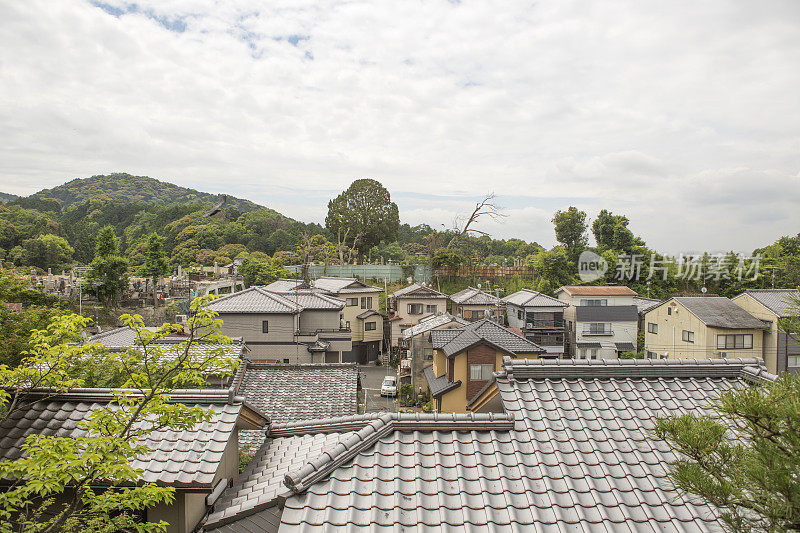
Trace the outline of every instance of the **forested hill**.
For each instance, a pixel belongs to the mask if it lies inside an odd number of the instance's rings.
[[[28,197],[32,199],[54,198],[60,203],[62,209],[84,202],[98,195],[103,195],[111,199],[122,199],[132,203],[143,203],[164,206],[179,204],[214,204],[219,200],[219,196],[176,185],[145,176],[135,176],[125,173],[114,173],[107,175],[97,175],[87,178],[78,178],[51,189],[44,189]],[[245,212],[265,208],[248,200],[227,196],[226,207]]]
[[[0,203],[4,203],[6,202],[13,201],[19,198],[17,195],[12,194],[8,193],[0,192]]]

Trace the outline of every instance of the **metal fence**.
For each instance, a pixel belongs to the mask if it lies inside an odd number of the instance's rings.
[[[365,279],[385,280],[389,282],[405,281],[406,276],[411,277],[417,282],[430,282],[432,278],[430,266],[419,265],[414,268],[413,272],[409,272],[407,267],[405,276],[403,267],[395,264],[332,265],[322,264],[313,264],[308,266],[308,274],[311,279],[316,279],[324,276],[339,277],[349,277]],[[291,265],[284,268],[293,273],[299,273],[303,270],[301,265]]]

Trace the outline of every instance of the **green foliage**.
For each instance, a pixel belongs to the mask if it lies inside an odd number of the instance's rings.
[[[286,270],[278,263],[269,259],[263,260],[248,258],[243,262],[242,269],[244,281],[247,286],[251,286],[266,285],[275,281],[280,278],[289,278],[294,277],[291,273]]]
[[[192,304],[193,315],[189,320],[187,341],[165,348],[158,341],[184,327],[177,324],[165,324],[154,332],[146,328],[140,316],[123,315],[123,321],[135,331],[138,349],[122,353],[107,353],[106,357],[118,362],[125,388],[114,391],[114,400],[80,422],[85,435],[68,438],[39,434],[28,435],[24,445],[24,456],[12,461],[0,462],[0,478],[23,480],[0,494],[0,532],[89,531],[106,532],[132,529],[141,532],[165,531],[167,523],[137,523],[136,516],[142,509],[174,501],[174,488],[142,482],[141,471],[131,467],[133,459],[149,452],[146,441],[153,432],[166,428],[185,431],[211,419],[212,411],[168,401],[173,389],[202,385],[207,374],[230,375],[239,362],[225,356],[224,347],[210,352],[191,349],[198,342],[226,344],[232,341],[220,333],[221,320],[207,306],[214,296],[197,298]],[[94,344],[72,344],[80,330],[88,325],[89,320],[74,314],[54,318],[45,330],[33,330],[24,363],[14,369],[0,365],[0,412],[9,417],[36,399],[30,391],[38,387],[50,387],[55,392],[86,385],[81,365],[103,353],[103,346]]]
[[[655,434],[681,455],[672,466],[669,478],[678,489],[719,509],[723,523],[729,531],[784,531],[800,529],[800,392],[800,377],[784,374],[773,383],[724,392],[712,405],[717,416],[682,415],[658,420]]]
[[[128,287],[129,279],[127,273],[128,261],[118,254],[118,242],[112,226],[104,226],[97,237],[96,254],[87,277],[88,282],[92,285],[98,298],[108,306],[115,306],[118,295]]]
[[[238,472],[241,474],[245,469],[252,459],[254,455],[254,453],[249,445],[246,445],[239,448],[238,453]]]
[[[572,206],[565,211],[558,210],[555,214],[552,220],[554,227],[557,241],[563,244],[566,248],[568,256],[572,263],[577,264],[578,257],[585,247],[588,241],[587,233],[586,213]]]
[[[439,248],[434,252],[433,259],[433,268],[447,268],[456,270],[460,266],[466,262],[466,258],[463,253],[459,248]]]
[[[627,217],[620,215],[614,215],[609,211],[602,209],[592,225],[592,231],[599,248],[630,252],[634,244],[634,237],[632,233],[628,228],[629,221]]]
[[[145,262],[140,271],[140,275],[153,279],[155,284],[156,279],[165,275],[171,271],[167,260],[162,237],[153,232],[148,239],[147,244],[147,250],[145,256]]]
[[[392,202],[389,191],[374,179],[360,179],[353,182],[347,190],[328,203],[328,213],[326,219],[326,228],[333,234],[342,233],[349,230],[348,244],[359,251],[361,255],[382,241],[392,242],[397,239],[399,224],[399,212],[396,204]]]
[[[534,266],[534,271],[535,289],[544,293],[551,293],[560,286],[571,284],[574,280],[573,267],[567,252],[563,247],[556,247],[549,251],[542,251],[534,255],[528,257],[526,261]]]
[[[25,240],[22,245],[25,251],[23,257],[25,262],[30,265],[36,266],[44,270],[50,268],[57,270],[70,266],[74,250],[64,238],[57,235],[49,234],[45,234],[34,238]]]

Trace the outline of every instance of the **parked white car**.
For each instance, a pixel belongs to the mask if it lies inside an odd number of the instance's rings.
[[[382,383],[380,392],[381,396],[386,396],[397,397],[397,386],[396,377],[392,376],[386,376]]]

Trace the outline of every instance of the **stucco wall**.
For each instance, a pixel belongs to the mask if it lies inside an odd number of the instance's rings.
[[[295,329],[295,315],[285,314],[253,314],[221,313],[219,317],[223,320],[222,333],[230,337],[243,337],[246,343],[253,341],[266,342],[292,342]],[[264,334],[262,330],[262,323],[265,319],[269,322],[268,333]]]
[[[420,319],[435,313],[426,311],[427,306],[432,305],[437,306],[436,313],[446,312],[447,298],[406,298],[402,297],[397,299],[397,306],[396,315],[399,319],[392,322],[392,333],[391,331],[392,346],[397,346],[403,330],[406,326],[410,326],[418,324]],[[408,314],[408,304],[421,304],[424,306],[422,314]]]

